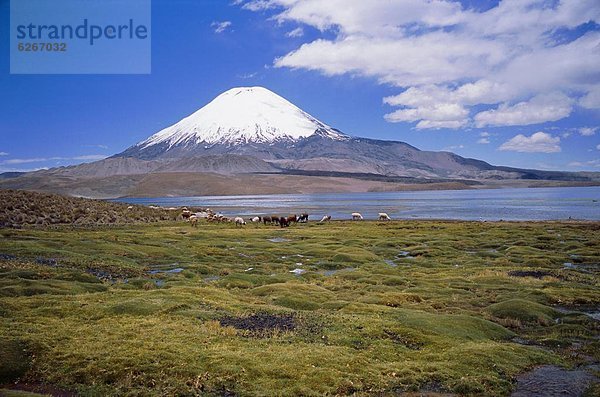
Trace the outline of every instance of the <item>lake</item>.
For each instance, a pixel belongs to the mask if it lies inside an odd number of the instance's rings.
[[[326,214],[331,215],[334,220],[349,219],[352,212],[358,211],[367,219],[376,219],[379,212],[386,212],[394,219],[444,219],[467,220],[563,220],[567,219],[600,220],[600,187],[557,187],[555,188],[526,188],[397,192],[339,193],[270,195],[175,197],[141,198],[126,198],[114,200],[133,204],[156,205],[167,207],[186,206],[208,207],[227,216],[238,215],[242,216],[301,213],[305,211],[311,214],[311,220],[316,220]]]

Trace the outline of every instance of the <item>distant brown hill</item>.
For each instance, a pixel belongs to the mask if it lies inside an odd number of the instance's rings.
[[[79,198],[67,197],[55,194],[10,190],[0,190],[0,227],[44,226],[64,224],[69,225],[90,225],[136,223],[144,223],[171,220],[175,220],[180,212],[161,209],[155,209],[142,206]]]

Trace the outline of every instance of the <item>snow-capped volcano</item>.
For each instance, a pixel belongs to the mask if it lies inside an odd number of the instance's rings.
[[[237,87],[222,93],[205,106],[177,123],[158,132],[136,146],[141,149],[156,145],[167,146],[165,149],[181,145],[243,144],[250,143],[272,143],[282,141],[292,141],[308,137],[316,133],[334,139],[346,139],[345,135],[318,120],[275,93],[263,87]]]
[[[348,136],[320,121],[280,96],[263,87],[239,87],[228,90],[194,113],[175,124],[156,133],[145,140],[108,159],[106,168],[132,169],[130,158],[146,162],[150,161],[156,172],[208,172],[241,173],[339,172],[344,173],[429,177],[447,177],[461,171],[486,170],[491,166],[486,163],[463,158],[447,152],[424,152],[404,142],[384,141]],[[149,164],[143,163],[140,170],[144,171]]]

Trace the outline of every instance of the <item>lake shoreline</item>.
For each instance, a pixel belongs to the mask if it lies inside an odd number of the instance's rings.
[[[392,219],[413,220],[462,220],[487,221],[508,220],[512,221],[529,220],[600,220],[600,187],[587,186],[583,187],[518,188],[399,192],[333,193],[263,195],[173,197],[133,198],[114,199],[109,201],[145,205],[156,205],[162,207],[179,207],[184,206],[210,208],[227,216],[257,216],[277,214],[284,215],[306,212],[313,216],[310,220],[319,220],[324,215],[331,215],[334,220],[351,219],[351,213],[359,212],[367,219],[377,219],[379,212],[386,212]]]

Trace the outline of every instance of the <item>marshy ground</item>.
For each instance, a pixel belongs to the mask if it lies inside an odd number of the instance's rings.
[[[567,388],[572,377],[585,386],[576,392],[596,396],[600,353],[600,278],[600,223],[511,223],[398,221],[390,222],[343,222],[299,224],[285,229],[260,225],[202,224],[196,229],[182,222],[139,225],[0,229],[0,382],[6,395],[22,395],[7,389],[34,390],[61,395],[382,395],[418,393],[498,396],[545,386],[531,370],[544,365],[538,372],[559,381],[556,389]]]

